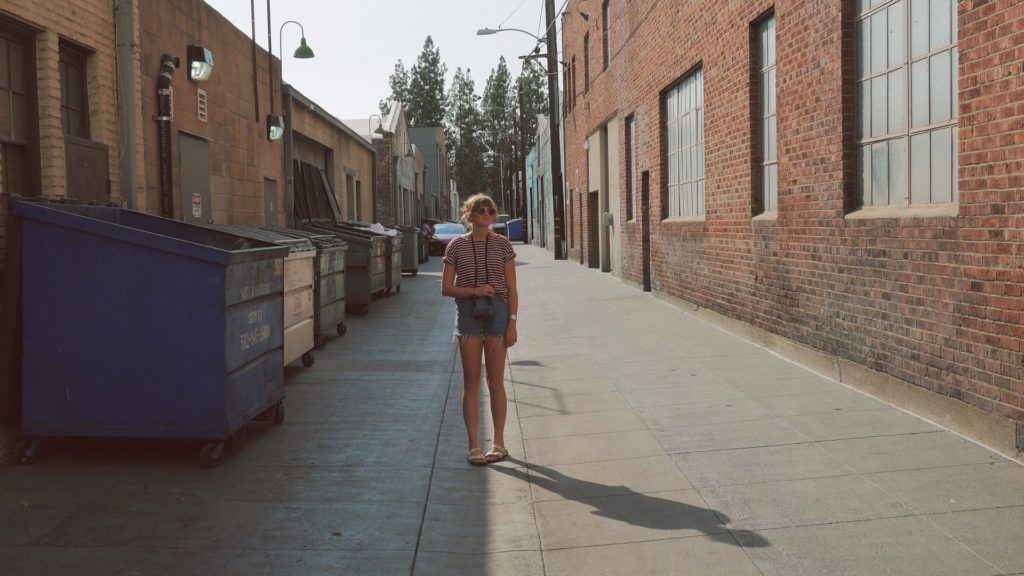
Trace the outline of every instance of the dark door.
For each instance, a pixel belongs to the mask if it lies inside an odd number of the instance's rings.
[[[276,180],[265,178],[264,183],[265,226],[278,226],[277,213],[277,200],[278,186]]]
[[[210,170],[209,145],[207,141],[179,132],[180,175],[181,189],[181,217],[184,222],[193,223],[212,223],[211,175]]]
[[[641,177],[641,187],[640,210],[642,254],[642,273],[643,291],[650,292],[652,288],[651,283],[651,255],[650,238],[651,234],[650,211],[649,176],[649,171],[643,171]]]
[[[598,191],[593,191],[588,194],[587,210],[588,217],[585,223],[587,230],[587,259],[589,268],[600,268],[600,239],[599,228],[600,224],[599,217],[599,195]]]

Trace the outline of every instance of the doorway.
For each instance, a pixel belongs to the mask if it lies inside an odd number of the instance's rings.
[[[213,223],[211,189],[211,179],[209,145],[207,141],[179,131],[179,154],[180,194],[181,220],[187,223],[202,224]]]

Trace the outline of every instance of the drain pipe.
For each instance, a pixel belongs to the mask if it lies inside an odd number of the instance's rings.
[[[161,58],[161,64],[157,87],[157,115],[154,119],[158,122],[159,185],[161,216],[168,218],[173,218],[173,203],[172,199],[173,185],[171,141],[171,122],[173,118],[173,104],[171,88],[171,80],[174,72],[180,65],[180,59],[164,54]]]

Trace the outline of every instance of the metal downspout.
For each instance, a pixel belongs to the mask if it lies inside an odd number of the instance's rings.
[[[173,106],[171,88],[171,80],[175,69],[179,67],[181,61],[177,58],[164,54],[161,58],[161,64],[157,87],[157,116],[154,118],[158,124],[159,183],[161,215],[168,218],[173,218],[173,181],[171,147],[171,126]]]

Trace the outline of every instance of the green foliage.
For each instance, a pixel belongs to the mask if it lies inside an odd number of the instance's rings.
[[[380,100],[379,105],[382,119],[386,119],[390,113],[391,107],[393,102],[400,102],[404,103],[408,101],[410,85],[410,74],[406,69],[401,59],[396,62],[392,73],[389,77],[389,85],[391,90],[391,94],[387,99]]]
[[[445,77],[448,68],[441,60],[439,49],[435,46],[431,36],[427,36],[422,51],[411,71],[409,84],[406,110],[410,123],[413,127],[433,127],[442,126],[445,118]]]
[[[448,147],[452,169],[451,174],[456,183],[460,197],[464,199],[473,194],[487,190],[487,184],[484,172],[484,145],[480,138],[480,131],[483,125],[483,120],[479,107],[480,98],[475,91],[475,85],[469,69],[463,70],[459,67],[455,73],[447,100],[447,113],[446,132]]]

